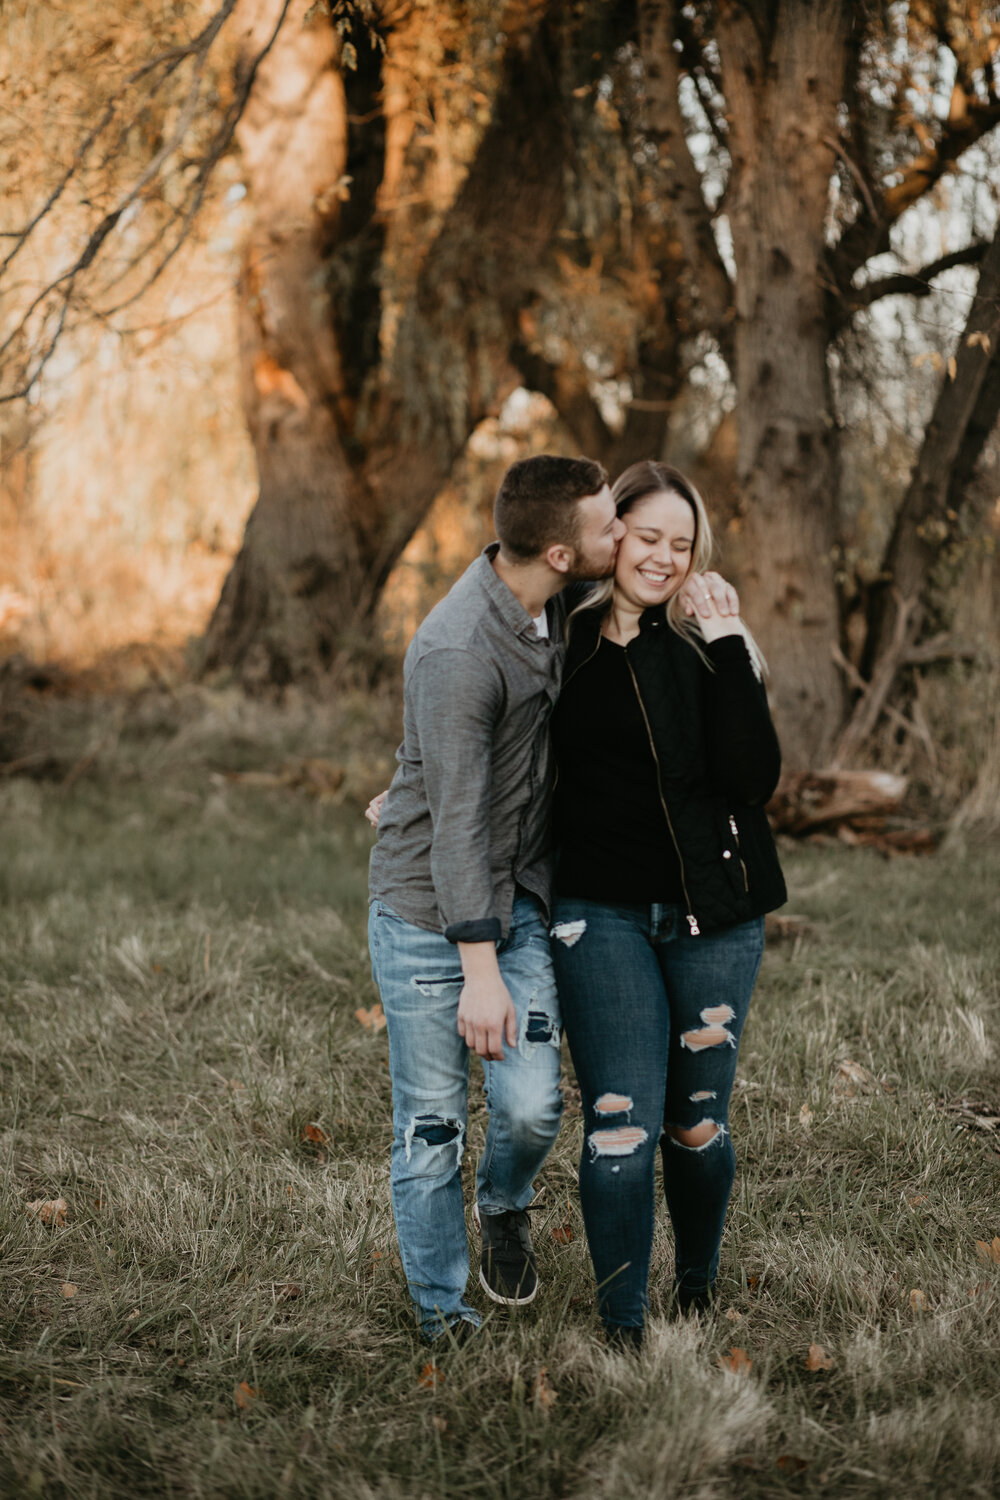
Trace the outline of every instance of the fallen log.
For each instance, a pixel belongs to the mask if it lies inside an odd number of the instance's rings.
[[[857,820],[870,832],[874,818],[884,818],[899,811],[907,789],[907,778],[889,772],[873,770],[831,770],[823,772],[789,772],[784,774],[767,810],[775,831],[797,836],[819,830],[831,830]]]

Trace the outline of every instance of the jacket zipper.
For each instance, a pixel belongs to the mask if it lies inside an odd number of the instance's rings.
[[[745,891],[749,894],[749,887],[748,874],[745,862],[742,855],[740,837],[739,832],[734,815],[731,812],[728,816],[729,826],[734,840],[740,865],[742,872]]]
[[[570,674],[562,680],[560,687],[560,692],[564,690],[567,685],[578,672],[596,655],[600,648],[601,635],[598,631],[597,642],[594,648],[588,656],[576,666]],[[553,792],[558,784],[559,777],[558,766],[556,766],[553,782]]]
[[[687,887],[683,859],[662,788],[661,769],[646,711],[626,646],[626,660],[645,726],[656,769],[658,793],[667,824],[679,863],[682,888],[687,908],[686,919],[689,926],[691,937],[701,935],[697,919],[693,913],[692,905]]]

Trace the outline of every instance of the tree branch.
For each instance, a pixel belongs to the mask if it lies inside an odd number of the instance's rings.
[[[154,181],[185,139],[197,115],[209,52],[238,0],[225,0],[200,33],[185,46],[166,51],[133,72],[109,102],[99,123],[84,137],[71,163],[0,266],[1,276],[40,223],[51,212],[95,144],[116,115],[122,99],[138,83],[162,67],[164,76],[154,81],[153,96],[186,59],[195,58],[194,71],[175,128],[112,208],[92,231],[76,260],[37,293],[0,346],[0,358],[27,333],[31,319],[45,302],[58,297],[60,306],[54,329],[43,340],[41,349],[14,389],[0,395],[0,405],[26,398],[46,368],[66,327],[71,299],[81,277],[92,265],[127,210]],[[237,125],[246,107],[259,67],[270,50],[284,22],[291,0],[286,0],[270,37],[237,83],[233,99],[212,139],[197,161],[198,171],[185,188],[184,199],[172,212],[168,221],[130,263],[123,275],[134,269],[163,239],[173,225],[181,221],[177,237],[136,291],[114,306],[94,310],[96,316],[105,320],[138,301],[156,282],[184,244],[203,201],[212,172],[231,143]]]
[[[936,260],[914,272],[901,272],[875,280],[851,293],[852,311],[868,306],[884,297],[905,294],[921,297],[929,295],[932,290],[931,282],[939,275],[957,266],[979,265],[989,247],[989,241],[976,241]]]
[[[689,149],[678,96],[680,70],[674,46],[674,6],[667,0],[644,0],[640,7],[641,52],[644,60],[647,106],[646,132],[658,148],[660,165],[667,182],[666,194],[674,211],[674,220],[687,264],[697,286],[703,327],[715,337],[728,364],[732,365],[732,286],[716,242],[700,176]]]

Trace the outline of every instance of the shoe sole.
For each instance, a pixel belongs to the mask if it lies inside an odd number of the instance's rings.
[[[496,1292],[488,1283],[481,1269],[479,1275],[480,1285],[488,1297],[498,1304],[506,1306],[525,1306],[530,1304],[536,1297],[538,1290],[538,1280],[530,1294],[524,1297],[505,1297]],[[481,1219],[477,1201],[473,1204],[472,1219],[477,1231],[481,1234],[482,1230]]]
[[[530,1295],[523,1297],[504,1297],[490,1287],[481,1269],[479,1276],[480,1285],[488,1297],[495,1302],[502,1305],[516,1307],[529,1305],[535,1298],[538,1290],[537,1282]]]

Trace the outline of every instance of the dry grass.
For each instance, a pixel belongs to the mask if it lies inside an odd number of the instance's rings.
[[[991,1132],[960,1129],[940,1102],[964,1097],[996,1101],[996,1051],[1000,1037],[1000,860],[994,850],[891,863],[858,851],[801,850],[788,855],[793,911],[810,918],[809,934],[769,950],[744,1045],[733,1130],[742,1165],[724,1254],[720,1311],[706,1322],[668,1323],[660,1295],[669,1280],[670,1242],[661,1220],[654,1259],[654,1317],[648,1349],[638,1361],[605,1352],[597,1333],[573,1177],[580,1123],[574,1108],[543,1177],[549,1208],[535,1217],[544,1291],[526,1317],[491,1320],[483,1342],[439,1356],[437,1384],[413,1335],[388,1204],[389,1097],[385,1037],[362,1029],[354,1011],[373,1002],[363,934],[366,833],[358,808],[383,775],[393,735],[388,711],[372,758],[370,711],[357,701],[321,717],[303,706],[282,719],[229,698],[181,693],[123,715],[108,739],[105,714],[64,706],[48,737],[67,763],[93,742],[104,746],[70,787],[12,779],[0,785],[6,855],[0,875],[0,951],[4,1294],[0,1316],[0,1494],[60,1497],[192,1496],[469,1497],[655,1497],[996,1494],[1000,1483],[1000,1432],[995,1417],[999,1263],[981,1258],[1000,1230],[999,1159]],[[339,803],[233,781],[227,772],[273,766],[290,753],[331,755],[347,769]],[[45,1224],[26,1205],[63,1197],[66,1222]],[[734,1345],[753,1361],[745,1375],[718,1367]],[[810,1344],[821,1344],[832,1366],[808,1370]],[[330,1139],[303,1140],[310,1123]]]

